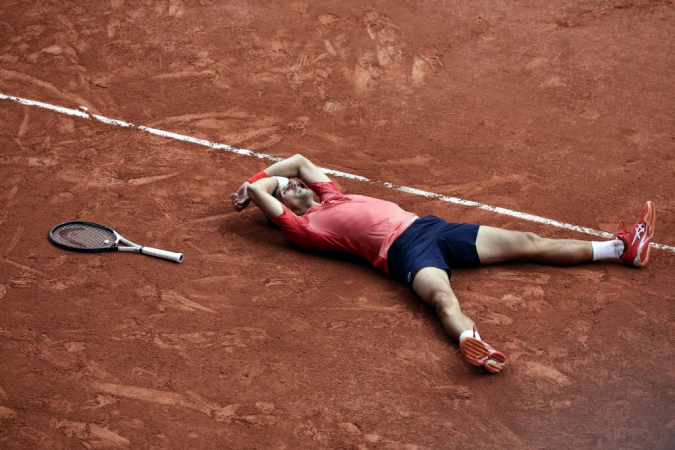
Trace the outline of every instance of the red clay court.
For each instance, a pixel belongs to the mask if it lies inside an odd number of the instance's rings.
[[[4,449],[482,449],[666,449],[675,447],[675,398],[673,309],[675,277],[675,3],[670,0],[602,1],[297,1],[206,0],[0,1],[0,12],[0,447]],[[361,261],[307,253],[297,249],[253,207],[237,214],[228,197],[246,179],[272,162],[301,152],[319,166],[347,174],[333,177],[344,193],[382,197],[418,214],[534,232],[546,237],[599,239],[571,228],[531,221],[533,216],[609,234],[619,232],[618,219],[632,225],[646,199],[655,201],[658,215],[650,264],[642,270],[606,263],[563,268],[516,263],[453,273],[452,285],[466,313],[477,321],[482,336],[510,358],[504,373],[494,376],[465,362],[433,311],[411,292]],[[183,264],[122,253],[81,254],[58,249],[46,237],[52,226],[72,219],[106,223],[135,243],[185,253]],[[447,202],[442,196],[473,201],[492,209]],[[435,194],[425,197],[400,185]]]

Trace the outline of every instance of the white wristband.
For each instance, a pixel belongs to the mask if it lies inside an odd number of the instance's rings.
[[[289,183],[289,179],[285,177],[277,176],[272,177],[278,180],[278,189],[282,189],[288,185]]]

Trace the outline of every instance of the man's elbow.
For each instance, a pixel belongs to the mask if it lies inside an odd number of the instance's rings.
[[[305,171],[314,167],[313,163],[307,158],[301,154],[298,153],[293,156],[294,161],[295,165],[298,169],[298,175],[299,175],[304,171]]]
[[[304,165],[310,162],[306,157],[299,153],[296,154],[291,157],[299,164],[297,165]]]

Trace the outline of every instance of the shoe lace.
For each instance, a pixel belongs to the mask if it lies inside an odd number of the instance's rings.
[[[619,220],[619,223],[624,232],[625,233],[629,233],[629,231],[626,227],[623,221],[621,220]]]

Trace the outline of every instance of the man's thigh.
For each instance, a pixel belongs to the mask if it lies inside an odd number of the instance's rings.
[[[439,293],[445,293],[453,296],[450,286],[450,280],[447,271],[436,267],[426,267],[419,270],[415,276],[412,285],[412,289],[424,300],[428,303],[434,306],[433,301],[434,297]]]
[[[481,264],[486,265],[527,258],[528,253],[530,249],[532,239],[531,238],[532,234],[518,231],[507,230],[488,226],[481,226],[476,237],[476,248]]]

